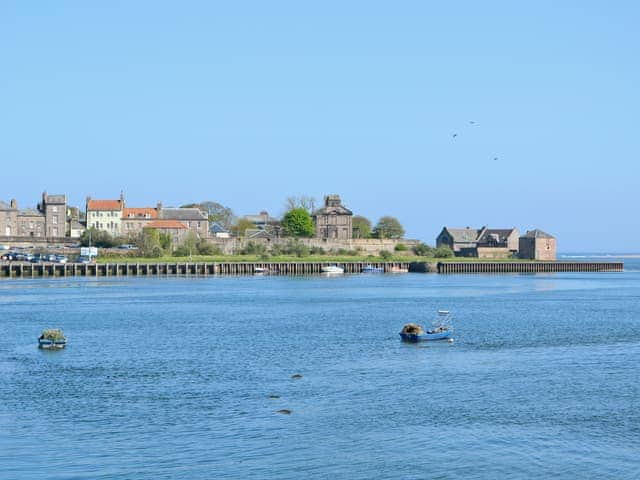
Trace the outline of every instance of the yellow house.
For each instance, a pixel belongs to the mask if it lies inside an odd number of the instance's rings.
[[[86,210],[86,222],[87,228],[94,228],[102,231],[106,231],[114,237],[121,236],[122,228],[122,221],[124,206],[124,196],[122,193],[119,200],[97,200],[87,197]]]

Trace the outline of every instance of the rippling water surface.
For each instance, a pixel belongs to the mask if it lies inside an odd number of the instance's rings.
[[[637,261],[627,261],[627,272],[611,274],[485,275],[356,275],[340,277],[260,277],[13,280],[0,280],[0,462],[3,479],[41,479],[378,478],[639,478],[640,396],[638,365],[640,358],[640,272]],[[410,345],[399,342],[398,331],[408,321],[426,322],[439,309],[450,309],[455,315],[455,343]],[[62,327],[70,341],[67,349],[57,352],[38,351],[34,342],[44,327]]]

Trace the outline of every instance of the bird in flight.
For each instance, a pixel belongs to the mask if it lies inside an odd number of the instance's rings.
[[[493,160],[496,161],[498,160],[498,157],[494,157]]]
[[[456,133],[455,132],[452,136],[452,138],[456,138],[458,134]]]
[[[469,121],[469,124],[472,125],[476,125],[476,122],[474,121]]]

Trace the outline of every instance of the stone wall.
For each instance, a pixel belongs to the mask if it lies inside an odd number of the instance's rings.
[[[511,257],[512,253],[510,249],[505,247],[477,247],[477,257],[487,259],[506,259]]]
[[[357,239],[329,240],[314,238],[303,238],[298,241],[309,248],[317,247],[321,248],[327,253],[332,252],[336,253],[340,250],[356,251],[363,255],[377,255],[382,251],[388,251],[397,255],[408,254],[412,254],[412,248],[421,242],[417,240],[396,239]],[[275,245],[285,246],[296,239],[289,238],[268,239],[254,239],[248,240],[240,238],[212,238],[208,241],[217,246],[225,254],[232,254],[237,253],[246,247],[249,242],[256,244],[264,244],[268,251]],[[396,252],[395,247],[399,244],[404,244],[409,249],[405,252]]]

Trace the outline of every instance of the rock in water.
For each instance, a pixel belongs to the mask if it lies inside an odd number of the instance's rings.
[[[290,415],[292,412],[291,410],[287,409],[282,409],[280,410],[279,410],[275,413],[278,413],[286,415]]]
[[[303,375],[301,374],[295,374],[290,378],[295,379],[299,379],[303,378]]]

